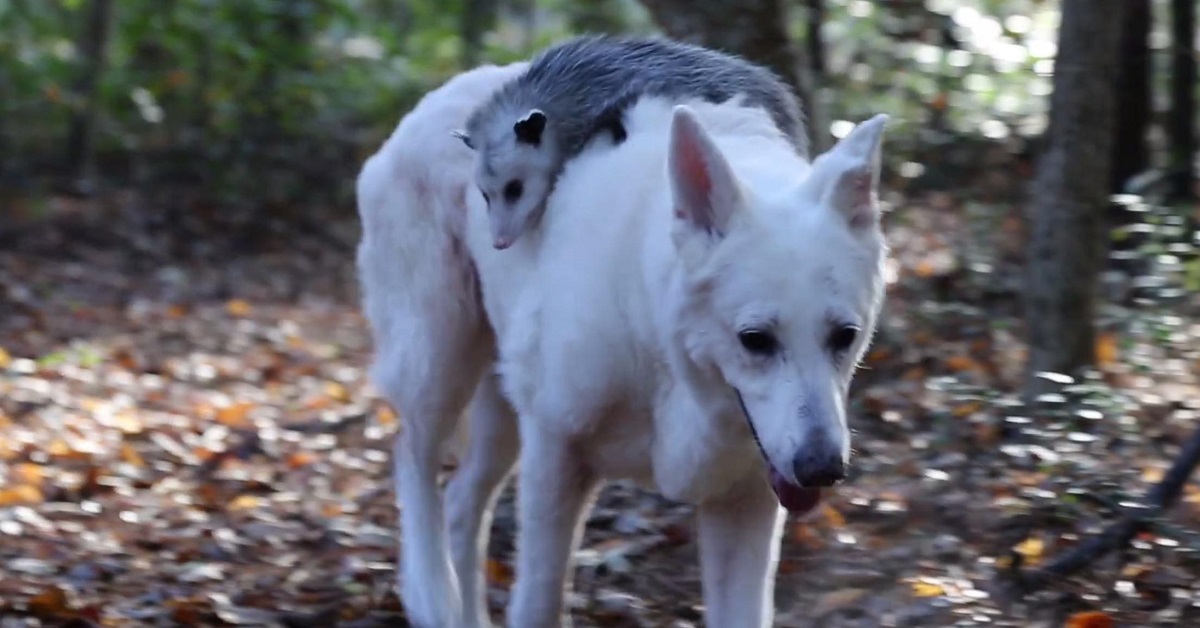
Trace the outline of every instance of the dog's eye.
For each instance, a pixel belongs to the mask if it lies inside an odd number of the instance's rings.
[[[738,334],[739,340],[744,348],[752,354],[768,356],[773,354],[777,351],[778,345],[776,338],[770,333],[765,331],[752,329],[743,331]]]
[[[859,331],[858,327],[854,325],[843,325],[832,331],[829,336],[828,341],[828,345],[831,351],[835,353],[841,353],[849,349],[856,339]]]
[[[507,182],[503,190],[504,197],[507,202],[514,202],[520,198],[523,192],[523,185],[521,181],[515,179]]]

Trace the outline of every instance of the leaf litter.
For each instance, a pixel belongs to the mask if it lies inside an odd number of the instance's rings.
[[[324,235],[262,216],[257,238],[242,237],[235,217],[207,214],[168,228],[145,218],[146,207],[119,196],[89,211],[26,228],[0,257],[0,437],[0,626],[405,626],[392,586],[398,542],[389,468],[391,438],[404,424],[365,381],[371,346],[358,306],[352,248],[358,226],[350,213],[329,211]],[[962,199],[941,193],[934,199],[891,199],[898,208],[887,216],[895,264],[884,321],[851,395],[855,453],[852,477],[816,515],[785,524],[776,593],[778,626],[1168,626],[1198,621],[1200,486],[1189,485],[1184,502],[1126,552],[1020,602],[1000,599],[992,584],[1017,562],[1029,566],[1073,545],[1114,518],[1113,506],[1136,501],[1200,418],[1200,326],[1195,299],[1169,309],[1111,306],[1096,350],[1100,371],[1081,381],[1059,378],[1060,391],[1027,408],[1013,399],[1020,381],[1019,266],[1008,230],[971,230]],[[604,491],[585,528],[570,605],[577,626],[700,626],[703,614],[692,509],[617,482]],[[498,620],[512,585],[515,517],[511,488],[499,502],[486,570],[490,603]],[[1010,209],[998,202],[991,210],[1001,223]]]

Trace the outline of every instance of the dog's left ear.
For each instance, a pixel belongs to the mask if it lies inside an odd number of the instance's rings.
[[[802,189],[809,199],[839,212],[846,218],[852,229],[859,230],[874,226],[879,221],[878,193],[881,165],[881,147],[884,129],[890,117],[884,114],[879,114],[853,128],[849,134],[828,151],[814,161],[812,170]]]
[[[513,129],[518,141],[535,146],[540,145],[547,121],[546,113],[536,108],[530,110],[526,115],[515,123]]]

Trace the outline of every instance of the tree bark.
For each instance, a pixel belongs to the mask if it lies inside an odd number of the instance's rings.
[[[1115,193],[1123,192],[1124,183],[1149,168],[1149,152],[1146,138],[1151,116],[1151,67],[1148,41],[1152,20],[1151,0],[1127,0],[1129,7],[1122,28],[1117,87],[1117,117],[1112,156],[1112,173],[1110,190]]]
[[[807,120],[810,137],[812,154],[819,154],[831,145],[828,118],[825,114],[825,102],[822,96],[826,80],[825,45],[821,30],[826,18],[825,0],[806,0],[807,46],[808,75],[804,83],[808,87],[800,93],[808,95],[805,100]]]
[[[603,33],[618,34],[626,30],[626,21],[620,5],[616,0],[576,0],[567,6],[568,20],[572,30],[578,33]]]
[[[1177,200],[1191,200],[1195,198],[1194,161],[1196,152],[1195,93],[1197,82],[1197,67],[1195,41],[1196,21],[1196,0],[1172,0],[1172,77],[1171,82],[1172,104],[1169,122],[1169,135],[1172,139],[1171,168],[1175,172],[1171,196]]]
[[[79,48],[84,63],[73,89],[82,104],[71,118],[66,148],[66,161],[68,170],[82,192],[89,187],[94,168],[94,125],[97,107],[96,92],[105,67],[114,6],[113,0],[91,0],[87,21],[81,36]]]
[[[479,64],[483,45],[483,35],[495,26],[497,10],[497,0],[466,0],[463,10],[460,27],[461,31],[462,47],[461,63],[464,69],[470,69]]]
[[[736,54],[771,69],[793,88],[801,101],[805,112],[810,111],[812,98],[804,88],[801,75],[801,53],[792,43],[788,34],[787,5],[781,0],[741,0],[737,3],[723,0],[640,0],[657,24],[669,37]],[[813,130],[808,128],[810,138]]]
[[[1073,374],[1093,363],[1095,341],[1094,318],[1099,268],[1107,245],[1102,226],[1110,175],[1115,106],[1115,80],[1122,19],[1127,0],[1063,0],[1047,145],[1038,165],[1031,202],[1029,256],[1026,281],[1026,310],[1029,346],[1027,393],[1032,396],[1044,391],[1045,379],[1033,376],[1040,371]]]

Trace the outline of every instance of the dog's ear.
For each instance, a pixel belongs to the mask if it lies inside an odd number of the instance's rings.
[[[849,134],[815,161],[811,173],[802,188],[811,200],[840,212],[845,217],[852,228],[857,230],[875,226],[879,221],[878,192],[881,164],[881,148],[884,129],[889,119],[886,114],[879,114],[855,127]]]
[[[524,143],[537,146],[541,143],[547,120],[546,114],[539,109],[535,109],[530,110],[526,115],[515,123],[513,129],[518,141]]]
[[[692,231],[698,231],[714,239],[719,239],[727,234],[732,219],[742,204],[741,192],[729,164],[699,122],[689,106],[675,106],[671,127],[668,160],[668,169],[672,187],[674,210],[677,218]]]
[[[465,146],[470,149],[474,150],[475,148],[470,137],[465,131],[459,130],[452,130],[451,133],[452,136],[462,141]]]

